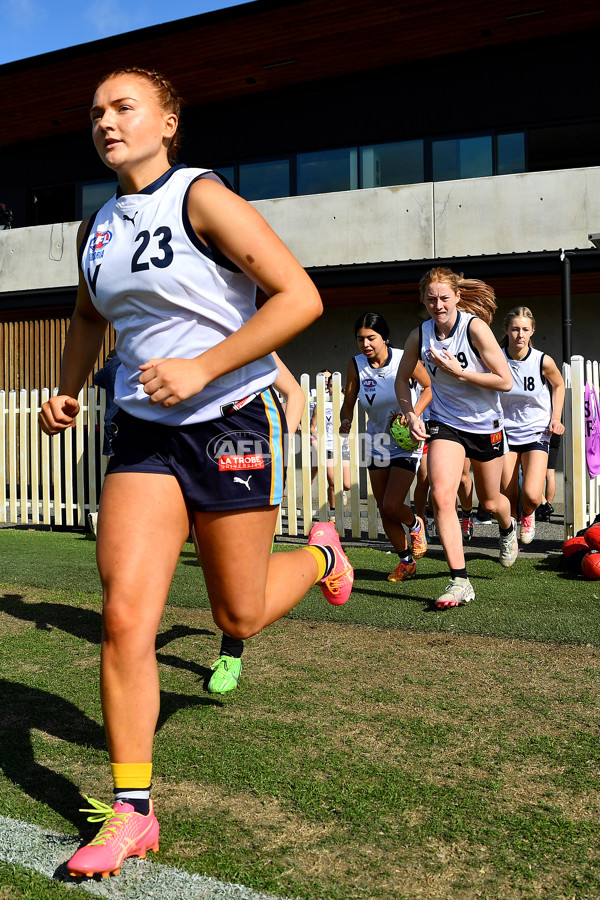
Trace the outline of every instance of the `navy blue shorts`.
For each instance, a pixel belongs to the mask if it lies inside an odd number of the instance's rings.
[[[383,468],[402,468],[415,474],[421,458],[400,456],[393,456],[384,461],[378,458],[376,462],[372,456],[366,467],[370,471],[377,470]]]
[[[428,420],[426,427],[429,435],[430,449],[433,442],[440,439],[460,443],[463,447],[467,458],[480,462],[486,462],[504,455],[507,444],[504,429],[488,434],[481,434],[464,431],[434,420]]]
[[[284,414],[274,391],[270,388],[245,403],[229,404],[224,415],[215,420],[176,427],[137,418],[120,409],[113,421],[112,456],[109,461],[106,474],[130,472],[173,475],[179,483],[188,509],[199,511],[222,511],[278,505],[282,502],[285,479],[284,447],[287,443],[287,429]]]
[[[523,453],[527,453],[537,449],[547,453],[549,452],[549,442],[547,441],[535,441],[525,444],[518,445],[509,443],[508,446],[510,452]]]
[[[549,450],[548,469],[556,469],[557,460],[561,442],[561,435],[552,433],[550,437]]]

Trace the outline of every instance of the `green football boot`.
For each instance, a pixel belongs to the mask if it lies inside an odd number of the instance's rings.
[[[207,686],[208,692],[223,694],[234,690],[237,686],[242,667],[242,660],[228,655],[222,655],[209,667],[214,671]]]

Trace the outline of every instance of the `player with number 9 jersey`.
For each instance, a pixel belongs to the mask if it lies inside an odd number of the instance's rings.
[[[430,319],[421,324],[419,337],[420,355],[430,376],[433,398],[428,410],[428,418],[458,429],[466,429],[477,434],[487,434],[500,431],[503,423],[503,415],[499,394],[479,385],[462,382],[445,372],[431,360],[430,351],[433,347],[439,354],[451,354],[455,356],[463,371],[467,370],[479,373],[489,373],[490,371],[475,348],[470,333],[471,324],[478,317],[458,309],[456,321],[447,338],[437,334],[434,320]]]
[[[456,496],[466,459],[470,460],[478,499],[483,508],[497,518],[500,529],[500,563],[507,568],[515,562],[518,548],[514,521],[511,517],[510,504],[500,489],[504,440],[499,392],[509,390],[512,382],[507,363],[489,327],[496,307],[494,290],[482,281],[466,278],[446,268],[436,267],[425,274],[419,283],[420,297],[430,319],[409,334],[398,372],[397,392],[401,410],[407,418],[413,440],[429,437],[428,472],[437,528],[450,570],[450,582],[446,590],[434,603],[439,610],[463,605],[474,599],[475,591],[467,575],[460,523],[456,511]],[[433,399],[430,405],[427,426],[416,416],[410,394],[410,370],[419,358],[423,361],[430,376]]]

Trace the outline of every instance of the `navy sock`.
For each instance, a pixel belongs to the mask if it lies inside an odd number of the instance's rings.
[[[454,569],[450,568],[450,575],[452,579],[457,578],[461,578],[466,579],[468,578],[467,573],[466,567],[459,569]]]
[[[336,563],[336,559],[335,554],[332,548],[328,546],[322,548],[326,555],[327,559],[327,566],[325,576],[330,575],[334,568]]]
[[[150,810],[150,801],[149,797],[150,791],[150,786],[146,790],[133,789],[128,789],[122,788],[118,789],[114,789],[115,800],[119,800],[134,807],[135,811],[142,815],[148,815]]]
[[[334,569],[336,560],[334,552],[332,548],[328,546],[319,544],[312,544],[311,548],[322,552],[325,558],[325,564],[326,566],[323,578],[329,576]]]
[[[221,643],[220,655],[227,655],[234,658],[241,658],[244,648],[244,641],[240,639],[235,639],[223,632]]]

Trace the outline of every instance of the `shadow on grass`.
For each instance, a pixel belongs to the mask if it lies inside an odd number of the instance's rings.
[[[33,622],[38,630],[49,631],[53,628],[57,628],[77,638],[81,638],[92,644],[100,645],[102,633],[102,615],[96,611],[70,605],[45,601],[35,602],[24,601],[21,594],[4,594],[0,599],[0,611],[23,621]],[[184,637],[194,635],[214,636],[216,632],[211,630],[194,628],[183,625],[173,625],[169,630],[157,633],[156,644],[157,651],[172,641]]]
[[[196,628],[184,625],[173,625],[170,629],[158,633],[156,640],[156,650],[161,649],[173,640],[188,636],[215,636],[217,632],[212,630],[201,628]]]
[[[402,584],[402,582],[391,582],[387,580],[387,573],[379,570],[357,568],[354,570],[355,580],[354,578],[355,586],[360,586],[360,592],[366,594],[370,593],[376,597],[378,593],[377,590],[369,590],[362,587],[361,581],[370,582],[381,582],[382,586],[391,587],[395,585]],[[422,573],[417,570],[417,576],[409,581],[420,581],[433,579],[437,579],[443,577],[443,573]]]
[[[379,570],[369,569],[355,568],[355,587],[359,589],[361,594],[376,596],[380,595],[377,589],[370,589],[363,587],[362,582],[381,582],[382,587],[391,587],[402,585],[404,582],[388,582],[386,573]],[[449,578],[449,572],[445,564],[441,571],[435,572],[424,572],[420,570],[417,562],[417,575],[408,581],[413,585],[432,580]],[[477,581],[493,581],[496,576],[488,575],[477,573]],[[483,555],[476,557],[471,557],[471,559],[479,559],[488,561],[489,557]]]
[[[75,637],[83,639],[92,644],[100,644],[102,629],[102,615],[96,611],[64,604],[44,601],[34,602],[23,601],[22,595],[16,594],[4,594],[0,599],[0,611],[22,621],[32,622],[38,630],[49,631],[53,628],[57,628]]]
[[[65,776],[36,761],[30,733],[34,729],[65,741],[100,750],[105,748],[104,731],[98,723],[89,718],[75,705],[54,694],[4,679],[0,679],[0,765],[7,778],[18,786],[35,801],[47,804],[67,820],[79,828],[81,815],[77,812],[82,803],[82,796],[76,786]]]
[[[563,555],[555,557],[549,557],[540,560],[535,564],[535,568],[544,572],[550,572],[558,578],[562,580],[577,582],[587,581],[582,574],[578,563],[573,559],[569,565],[566,561]]]
[[[64,604],[43,601],[37,602],[24,601],[20,594],[5,594],[0,600],[0,611],[23,621],[33,622],[38,630],[49,631],[53,628],[57,628],[77,638],[83,639],[94,645],[100,645],[102,633],[102,615],[96,611]],[[157,633],[156,646],[157,651],[163,648],[172,641],[189,636],[216,636],[216,631],[200,628],[195,628],[184,625],[173,625],[170,629]],[[205,685],[212,672],[209,668],[178,656],[157,653],[157,662],[182,670],[187,670],[198,677]]]
[[[8,779],[22,789],[32,800],[48,805],[82,832],[94,833],[98,827],[84,823],[80,808],[85,805],[82,794],[69,778],[36,760],[32,743],[33,730],[73,744],[102,751],[106,749],[104,730],[98,723],[90,718],[76,705],[55,694],[5,679],[0,679],[0,766]],[[161,706],[157,731],[177,712],[190,707],[214,705],[219,702],[211,698],[166,692],[161,692]]]
[[[104,751],[106,747],[103,728],[73,703],[53,693],[6,679],[0,679],[0,767],[8,779],[18,786],[35,801],[48,805],[79,830],[93,833],[97,828],[82,822],[82,815],[77,811],[85,804],[79,790],[69,778],[36,761],[32,741],[32,731],[37,731],[74,744]],[[101,613],[68,605],[43,601],[38,603],[25,602],[20,594],[5,594],[0,600],[0,611],[22,620],[34,623],[37,629],[45,632],[56,628],[95,645],[100,645],[102,622]],[[157,731],[161,729],[171,716],[184,708],[219,705],[219,701],[212,697],[183,694],[162,691]],[[189,670],[205,683],[212,673],[209,668],[173,655],[158,653],[158,661],[176,668]],[[174,640],[191,635],[215,635],[211,630],[175,625],[157,636],[157,650]]]

